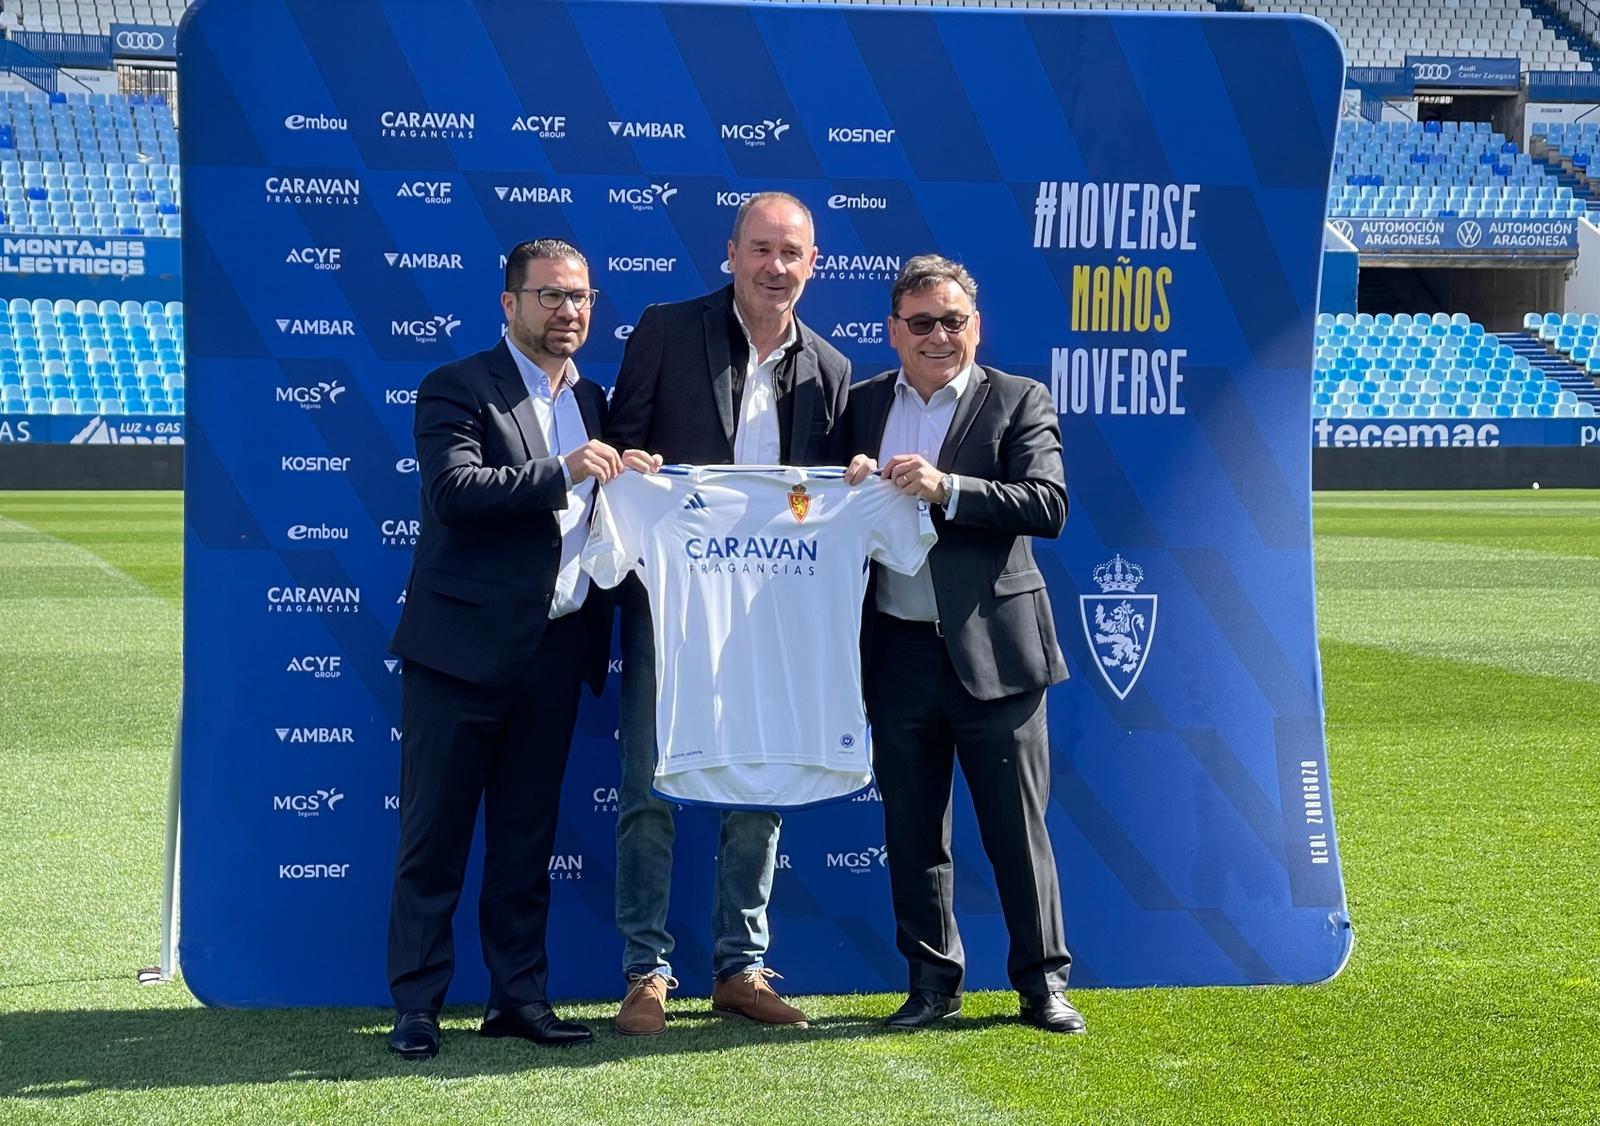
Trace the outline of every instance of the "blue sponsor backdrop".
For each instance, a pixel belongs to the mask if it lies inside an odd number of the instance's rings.
[[[174,301],[182,298],[180,239],[173,238],[111,237],[67,235],[7,234],[0,236],[0,276],[5,279],[7,295],[11,297]]]
[[[1078,985],[1298,982],[1336,973],[1351,944],[1328,798],[1314,615],[1306,417],[1326,193],[1343,70],[1339,46],[1324,24],[1297,17],[527,0],[209,0],[192,8],[180,32],[188,380],[181,965],[192,990],[210,1004],[386,1003],[382,948],[395,843],[399,684],[384,646],[399,614],[419,493],[410,435],[413,388],[431,367],[498,341],[501,252],[522,238],[559,234],[586,250],[601,297],[580,362],[585,375],[609,384],[641,308],[726,284],[724,243],[741,193],[783,187],[814,208],[821,259],[800,311],[868,376],[894,362],[884,334],[889,281],[905,257],[933,248],[965,259],[981,284],[985,361],[1044,381],[1061,410],[1073,504],[1065,538],[1040,548],[1073,678],[1050,694],[1054,776],[1051,813]],[[880,806],[865,799],[786,818],[773,903],[773,962],[798,991],[903,989],[906,968],[893,947]],[[616,686],[580,719],[553,868],[552,988],[558,996],[619,994],[620,942],[612,929]],[[671,925],[687,990],[706,991],[715,815],[680,815]],[[1003,986],[1006,942],[990,875],[964,798],[954,826],[959,902],[975,988]],[[458,921],[457,1000],[484,996],[470,883]]]
[[[1500,219],[1445,217],[1423,218],[1349,218],[1330,219],[1331,224],[1363,254],[1425,255],[1440,252],[1466,252],[1501,255],[1539,255],[1575,257],[1578,249],[1576,219]]]
[[[1415,88],[1490,89],[1516,90],[1520,85],[1522,66],[1519,57],[1480,58],[1441,56],[1407,55],[1406,65]]]

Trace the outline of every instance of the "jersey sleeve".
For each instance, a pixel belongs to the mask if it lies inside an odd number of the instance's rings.
[[[862,490],[863,514],[869,525],[868,556],[901,574],[912,575],[921,569],[930,550],[938,538],[927,502],[901,493],[888,481],[874,474],[855,488]]]
[[[649,533],[670,512],[674,489],[674,479],[630,470],[596,490],[588,540],[580,557],[580,565],[600,587],[610,589],[643,565]]]

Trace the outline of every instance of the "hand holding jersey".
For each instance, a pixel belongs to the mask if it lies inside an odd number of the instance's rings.
[[[856,644],[870,560],[909,576],[919,570],[936,537],[927,504],[876,477],[855,488],[846,483],[843,470],[753,466],[669,467],[656,474],[626,473],[600,491],[582,565],[601,587],[612,588],[629,573],[638,573],[649,593],[655,634],[658,752],[653,789],[660,796],[680,802],[738,808],[792,809],[846,798],[871,784],[870,751]]]

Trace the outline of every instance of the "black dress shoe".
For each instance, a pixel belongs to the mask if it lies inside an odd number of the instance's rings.
[[[487,1009],[480,1031],[481,1036],[493,1038],[518,1037],[543,1045],[567,1045],[592,1041],[593,1032],[585,1025],[561,1020],[548,1003],[540,1001],[507,1010]]]
[[[929,1027],[944,1018],[958,1014],[961,1009],[960,996],[923,990],[913,990],[900,1008],[884,1021],[888,1027],[903,1031],[916,1031]]]
[[[1050,1032],[1075,1034],[1086,1032],[1086,1025],[1082,1016],[1067,1000],[1063,992],[1049,992],[1040,994],[1020,994],[1020,1014],[1023,1021]]]
[[[428,1010],[411,1010],[399,1014],[388,1040],[389,1050],[405,1059],[422,1060],[434,1058],[439,1053],[441,1036],[437,1014]]]

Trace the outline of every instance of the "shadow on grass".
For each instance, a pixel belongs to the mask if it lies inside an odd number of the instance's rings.
[[[51,1100],[99,1091],[299,1081],[356,1081],[415,1075],[444,1079],[587,1068],[606,1063],[814,1043],[907,1035],[884,1028],[876,1016],[825,1016],[814,1019],[807,1030],[776,1028],[717,1017],[707,1010],[675,1012],[667,1035],[646,1038],[619,1036],[610,1025],[610,1009],[600,1014],[563,1007],[563,1015],[589,1022],[597,1034],[594,1043],[567,1048],[542,1048],[517,1039],[486,1040],[477,1036],[478,1010],[459,1008],[445,1010],[443,1051],[434,1061],[407,1063],[385,1049],[391,1014],[381,1010],[327,1009],[256,1011],[202,1009],[0,1013],[0,1098]],[[992,1017],[948,1022],[922,1035],[940,1035],[998,1024],[1015,1024],[1014,1018]]]

